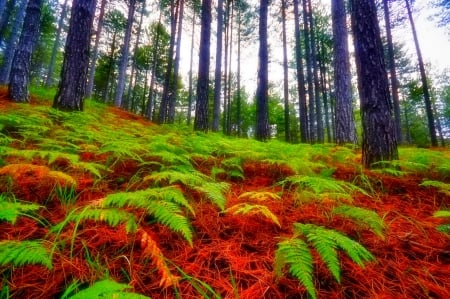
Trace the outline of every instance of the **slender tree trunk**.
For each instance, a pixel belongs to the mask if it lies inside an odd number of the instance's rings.
[[[126,75],[126,71],[128,63],[129,57],[129,50],[132,31],[132,27],[134,22],[134,16],[136,4],[136,0],[129,0],[128,7],[128,15],[127,22],[124,39],[124,44],[122,50],[122,54],[119,65],[119,69],[117,89],[116,91],[114,103],[116,107],[122,107],[122,99],[125,88]]]
[[[224,71],[223,78],[224,76],[223,89],[224,102],[223,105],[223,115],[222,119],[223,125],[223,133],[226,134],[227,132],[227,119],[228,121],[227,112],[228,114],[227,100],[228,72],[229,72],[228,67],[229,66],[228,61],[229,49],[230,15],[230,9],[231,1],[227,0],[226,5],[225,25],[225,35],[224,39],[225,41],[224,50],[225,54],[224,61]]]
[[[105,8],[108,0],[100,0],[102,1],[98,18],[98,22],[96,30],[94,46],[93,52],[91,56],[88,81],[87,86],[86,93],[86,97],[91,97],[93,91],[95,76],[96,64],[97,64],[99,48],[99,44],[103,27]]]
[[[208,105],[209,77],[210,55],[210,46],[211,24],[211,0],[202,0],[201,32],[199,59],[198,79],[197,86],[197,98],[194,125],[194,130],[206,132],[208,131]]]
[[[181,51],[181,46],[184,12],[184,0],[179,0],[179,8],[178,19],[177,34],[176,49],[174,65],[174,70],[173,79],[171,85],[171,91],[169,97],[168,110],[169,108],[168,123],[174,123],[175,119],[175,109],[177,98],[178,93],[178,89],[177,82],[178,84],[179,67]]]
[[[315,116],[314,100],[313,77],[312,64],[311,49],[311,44],[309,22],[308,20],[307,3],[308,0],[302,0],[303,8],[303,15],[304,33],[305,49],[305,53],[307,76],[308,88],[307,90],[308,94],[308,98],[309,108],[308,106],[309,114],[309,119],[308,117],[309,125],[309,140],[312,144],[316,141],[315,128],[316,128],[315,123],[316,121]]]
[[[48,89],[53,83],[53,76],[56,59],[57,54],[60,46],[61,38],[61,34],[67,14],[67,4],[68,0],[64,0],[64,4],[62,5],[62,9],[58,24],[58,26],[54,43],[53,47],[50,61],[46,78],[46,82],[45,85]]]
[[[328,94],[328,90],[327,85],[328,87],[327,76],[327,68],[323,59],[323,58],[325,54],[323,52],[322,54],[322,58],[319,62],[320,78],[320,83],[322,87],[322,94],[324,110],[325,124],[327,140],[328,144],[332,142],[330,123],[329,111]],[[322,49],[323,51],[324,46],[322,44]]]
[[[346,15],[345,4],[345,0],[332,0],[333,48],[334,46],[334,68],[335,102],[336,115],[335,134],[336,143],[341,145],[347,143],[351,143],[355,144],[357,141],[355,123],[353,114],[351,78],[348,44],[348,35]]]
[[[74,0],[72,6],[70,24],[65,46],[64,59],[61,72],[61,79],[58,90],[53,103],[54,108],[65,110],[74,110],[83,111],[83,99],[85,92],[88,66],[89,64],[89,53],[90,39],[95,11],[95,0]]]
[[[237,127],[237,136],[241,136],[242,135],[241,128],[241,121],[242,123],[241,114],[241,9],[238,9],[238,27],[237,56],[237,113],[236,117]]]
[[[34,47],[39,36],[41,12],[43,0],[30,0],[26,8],[26,14],[24,20],[24,24],[18,45],[14,57],[11,72],[9,87],[9,95],[15,102],[24,102],[28,101],[28,91],[30,76],[30,71],[31,59]]]
[[[264,0],[260,0],[259,27],[259,38],[260,42],[259,47],[259,56],[258,79],[258,83],[256,95],[256,129],[255,136],[258,141],[267,141],[270,137],[269,117],[268,108],[268,40],[267,35],[268,1]]]
[[[386,32],[388,51],[388,56],[390,68],[390,75],[391,89],[392,99],[395,121],[395,125],[397,141],[401,145],[403,137],[402,137],[400,109],[399,99],[398,84],[396,68],[395,62],[393,41],[391,29],[390,13],[389,4],[390,0],[383,0],[384,15],[385,19]]]
[[[290,129],[289,101],[289,92],[288,65],[287,48],[286,25],[286,0],[281,0],[282,8],[281,6],[282,20],[282,29],[283,51],[283,59],[284,81],[283,79],[284,85],[284,111],[285,133],[285,139],[287,142],[291,142]]]
[[[136,35],[136,39],[133,51],[132,67],[131,72],[131,76],[129,80],[128,88],[127,92],[126,101],[123,105],[125,109],[128,109],[130,99],[132,103],[134,99],[134,88],[136,85],[137,80],[133,79],[136,77],[137,79],[136,60],[136,56],[140,43],[140,39],[142,28],[143,19],[144,15],[146,0],[144,0],[142,4],[142,6],[139,23],[138,28]]]
[[[194,9],[192,21],[191,38],[190,62],[189,77],[189,83],[188,81],[189,87],[188,101],[187,120],[187,124],[190,125],[191,123],[191,113],[193,101],[193,56],[194,44],[195,28],[196,14],[195,9]]]
[[[159,30],[157,30],[156,40],[154,42],[154,46],[152,58],[152,64],[151,73],[152,71],[150,82],[149,95],[148,99],[147,112],[147,117],[151,120],[153,120],[153,113],[155,100],[154,99],[154,85],[157,68],[158,64],[157,63],[157,57],[160,40],[160,37]],[[158,23],[158,27],[159,26],[161,25],[162,11],[160,11]]]
[[[106,83],[106,88],[103,97],[104,102],[108,102],[110,99],[110,87],[108,87],[113,85],[112,80],[113,71],[114,67],[114,58],[116,47],[117,32],[114,32],[113,35],[110,53],[109,56],[109,61],[107,74]]]
[[[436,116],[436,128],[438,132],[439,137],[441,144],[442,147],[446,146],[445,145],[445,141],[442,129],[441,122],[439,116],[437,112],[437,108],[435,102],[433,102],[433,111]]]
[[[315,109],[317,137],[317,141],[320,143],[324,143],[323,124],[322,108],[321,97],[321,89],[319,79],[319,69],[317,55],[317,46],[315,28],[314,16],[312,10],[312,5],[311,0],[308,0],[308,6],[309,24],[310,34],[311,56],[311,61],[313,74],[314,90],[314,97]]]
[[[0,41],[4,40],[5,35],[8,25],[11,20],[10,19],[14,11],[14,8],[17,2],[17,0],[8,0],[10,1],[1,0],[6,2],[4,8],[1,12],[0,25]]]
[[[6,44],[6,48],[3,56],[3,60],[2,65],[0,71],[0,84],[8,84],[9,82],[12,63],[18,40],[19,40],[21,30],[25,15],[28,0],[21,0],[18,4],[18,10],[14,18],[13,26],[8,40]]]
[[[297,87],[299,102],[299,107],[300,139],[302,143],[306,143],[309,139],[308,128],[308,115],[307,110],[306,97],[305,80],[303,70],[303,55],[301,46],[300,25],[300,17],[298,7],[299,5],[298,0],[293,0],[294,10],[295,37],[296,44],[295,42],[296,71],[297,69]]]
[[[414,42],[417,54],[422,84],[424,100],[425,104],[426,112],[428,120],[428,124],[431,142],[431,146],[437,147],[438,145],[436,134],[435,124],[430,95],[426,73],[423,60],[421,51],[414,22],[410,5],[409,0],[405,0],[408,16],[413,34]]]
[[[176,31],[178,10],[178,6],[179,0],[171,0],[171,10],[170,15],[171,23],[170,44],[168,57],[169,57],[166,71],[162,97],[160,107],[158,118],[158,123],[161,124],[166,123],[168,119],[169,105],[169,100],[171,89],[171,82],[174,78],[173,77],[173,60],[175,45]]]
[[[214,95],[213,122],[212,123],[212,131],[216,132],[219,130],[220,116],[221,91],[222,89],[221,85],[222,79],[222,53],[223,19],[223,0],[218,0],[217,21],[217,35],[216,58],[215,74]]]
[[[229,56],[228,63],[229,63],[228,68],[228,72],[227,77],[228,75],[227,83],[225,86],[226,91],[225,94],[225,99],[227,103],[226,108],[227,106],[227,111],[225,114],[227,119],[226,124],[226,133],[227,135],[231,135],[231,121],[232,103],[231,99],[232,83],[232,75],[231,68],[233,48],[233,35],[234,13],[234,6],[233,2],[231,2],[230,13],[230,18],[229,41],[229,53],[228,58]]]
[[[362,154],[363,167],[372,167],[375,162],[398,159],[398,155],[396,137],[394,123],[391,113],[389,86],[384,60],[384,56],[377,16],[377,9],[375,4],[375,0],[351,0],[352,19],[352,23],[355,45],[355,58],[358,75],[358,86],[360,97],[363,131]]]

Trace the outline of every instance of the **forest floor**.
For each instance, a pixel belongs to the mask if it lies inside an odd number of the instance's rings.
[[[3,90],[0,99],[0,132],[3,136],[0,153],[0,192],[9,198],[43,206],[30,218],[23,211],[15,222],[2,221],[0,211],[0,243],[6,240],[40,240],[52,254],[52,267],[29,263],[21,266],[2,263],[0,249],[0,287],[3,298],[70,298],[76,291],[106,277],[131,286],[131,291],[153,298],[308,298],[305,287],[287,271],[279,278],[274,272],[274,259],[279,241],[293,236],[293,223],[310,223],[335,230],[361,243],[376,259],[360,267],[340,251],[341,283],[337,282],[316,251],[312,251],[314,260],[313,279],[318,298],[450,298],[450,234],[438,231],[438,226],[449,222],[433,215],[437,210],[449,210],[450,198],[443,188],[422,185],[424,179],[439,181],[445,187],[450,177],[436,169],[441,165],[428,164],[426,169],[393,173],[363,170],[359,167],[360,155],[356,149],[344,159],[334,159],[333,153],[342,149],[331,145],[326,146],[327,154],[314,154],[314,147],[310,148],[309,161],[315,165],[325,165],[330,170],[330,179],[347,182],[365,189],[368,193],[352,192],[349,198],[339,200],[325,193],[311,197],[307,192],[300,193],[279,183],[299,172],[288,163],[272,163],[269,159],[243,158],[238,176],[213,172],[234,150],[222,155],[214,144],[210,155],[191,155],[189,161],[197,171],[227,185],[225,211],[203,197],[200,191],[178,182],[171,184],[188,199],[192,213],[185,212],[193,232],[192,245],[180,234],[138,209],[124,208],[136,217],[139,227],[132,232],[123,224],[112,225],[103,221],[103,217],[67,224],[56,231],[55,226],[87,206],[98,205],[111,194],[144,190],[153,182],[145,178],[162,169],[154,166],[165,161],[162,155],[133,156],[128,154],[118,155],[119,149],[106,151],[107,141],[88,137],[70,141],[74,148],[70,157],[67,144],[61,144],[66,132],[76,132],[67,113],[51,115],[48,101],[33,97],[30,105],[9,102]],[[166,126],[162,128],[140,117],[109,106],[90,122],[88,130],[96,134],[103,134],[95,123],[106,121],[131,138],[150,138],[142,128],[150,128],[154,134],[165,134]],[[349,205],[374,211],[383,219],[383,236],[332,211],[344,201]],[[245,202],[245,194],[259,194],[264,200],[253,202],[266,207],[272,213],[265,217],[262,213],[233,214],[226,209]],[[183,143],[186,136],[171,132],[167,148],[160,144],[157,150],[166,150]],[[26,118],[36,119],[35,127],[27,126],[11,116],[18,111]],[[96,165],[101,175],[72,166],[75,162]],[[446,149],[425,151],[449,160],[450,152]],[[55,146],[49,151],[49,140],[58,140],[63,156],[52,156],[59,148]],[[67,186],[69,181],[74,187],[71,194],[60,192],[55,186]],[[253,147],[253,142],[228,138],[226,144],[250,142],[243,147]],[[32,136],[28,130],[40,131],[39,136]],[[317,174],[325,167],[311,167]],[[80,116],[79,126],[85,126],[85,119]],[[73,293],[66,291],[74,285]],[[49,118],[42,124],[45,114]]]

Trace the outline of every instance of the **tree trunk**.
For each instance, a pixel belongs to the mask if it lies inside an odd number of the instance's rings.
[[[210,46],[211,24],[211,0],[202,0],[201,27],[201,34],[199,58],[198,80],[197,85],[197,99],[194,126],[194,130],[206,132],[208,131],[208,105],[209,77],[210,55]]]
[[[181,45],[183,28],[184,8],[184,0],[179,0],[179,9],[178,18],[177,33],[176,50],[174,64],[174,68],[173,79],[171,85],[171,91],[169,95],[168,110],[168,122],[172,124],[175,119],[175,108],[177,99],[178,91],[178,83],[179,67],[181,51]]]
[[[160,37],[159,30],[157,30],[156,40],[154,41],[154,45],[152,59],[153,59],[152,64],[151,73],[152,71],[150,82],[148,101],[147,108],[147,115],[148,119],[153,120],[154,114],[153,116],[154,104],[154,85],[157,68],[158,64],[157,61],[158,61],[157,57],[160,40]],[[160,11],[158,23],[158,27],[159,26],[161,25],[162,11]]]
[[[20,34],[24,19],[28,0],[22,0],[18,3],[16,3],[18,6],[18,10],[14,17],[14,20],[9,38],[6,44],[6,48],[4,52],[2,64],[0,71],[0,84],[8,84],[10,77],[10,73],[15,52],[18,40],[19,40]]]
[[[64,24],[65,19],[67,15],[68,6],[67,5],[68,0],[64,0],[64,4],[62,5],[62,9],[58,24],[58,26],[54,43],[53,47],[50,61],[46,78],[45,87],[49,88],[53,83],[53,76],[56,60],[57,53],[58,53],[61,41],[61,34]]]
[[[215,74],[214,95],[214,105],[213,112],[212,131],[216,132],[219,130],[220,116],[221,91],[222,73],[222,53],[223,19],[223,0],[218,0],[217,21],[217,35],[216,58]]]
[[[39,35],[41,11],[43,0],[30,0],[26,8],[26,14],[24,20],[24,24],[18,45],[14,57],[10,76],[9,91],[9,95],[15,102],[24,102],[28,101],[28,91],[30,76],[30,67],[33,50]]]
[[[227,102],[226,109],[227,107],[224,117],[226,117],[226,134],[231,136],[231,121],[232,103],[231,99],[232,83],[232,75],[231,68],[233,48],[233,35],[234,13],[234,3],[230,1],[229,24],[229,44],[228,67],[228,74],[226,74],[227,78],[225,86],[225,101]]]
[[[303,144],[309,141],[308,126],[306,97],[305,80],[303,70],[303,57],[301,45],[300,26],[300,19],[298,7],[299,5],[298,0],[294,0],[293,4],[294,6],[294,12],[295,34],[295,56],[296,60],[297,80],[297,87],[299,102],[299,107],[300,139]]]
[[[307,4],[307,0],[302,0],[303,8],[303,17],[304,33],[305,51],[305,55],[307,75],[307,80],[308,86],[307,93],[308,91],[309,117],[308,119],[309,123],[309,140],[312,144],[316,141],[316,137],[315,132],[316,132],[315,125],[316,120],[315,119],[314,97],[313,80],[312,64],[311,51],[311,43],[309,23],[308,19]]]
[[[136,40],[134,45],[133,54],[133,59],[132,63],[131,76],[129,81],[126,99],[126,101],[123,105],[125,109],[129,110],[129,103],[134,101],[134,95],[131,94],[134,93],[134,88],[136,85],[137,80],[136,59],[137,50],[138,50],[140,43],[140,39],[142,28],[143,19],[144,15],[146,0],[144,0],[142,4],[142,6],[139,23],[137,32],[136,36]],[[134,79],[134,84],[133,82]]]
[[[284,85],[284,111],[285,133],[285,139],[287,142],[291,142],[290,131],[290,126],[289,103],[289,90],[288,67],[287,47],[286,26],[286,0],[281,0],[282,8],[281,6],[282,20],[282,29],[283,51],[283,59],[284,81],[283,79]]]
[[[241,114],[241,8],[239,8],[238,11],[238,26],[237,57],[237,100],[236,98],[237,104],[236,111],[237,132],[237,136],[240,137],[242,133],[241,132],[241,121],[242,123]]]
[[[66,41],[63,63],[61,73],[61,79],[58,90],[53,103],[54,108],[65,110],[75,110],[82,111],[83,108],[88,66],[89,66],[89,50],[91,33],[95,11],[95,0],[73,0],[69,29]]]
[[[97,64],[99,48],[99,44],[103,27],[105,8],[108,0],[100,0],[102,1],[98,18],[98,22],[96,30],[94,46],[93,52],[91,56],[90,66],[89,70],[89,74],[86,93],[86,97],[91,97],[94,85],[96,65]]]
[[[269,117],[268,108],[268,44],[267,35],[268,1],[264,0],[260,0],[259,29],[259,56],[258,79],[258,83],[256,95],[256,129],[255,136],[258,141],[267,141],[270,137]]]
[[[427,78],[426,74],[423,60],[415,26],[410,5],[409,0],[405,0],[408,16],[410,23],[414,39],[414,42],[418,59],[420,73],[421,77],[423,92],[426,111],[431,142],[431,146],[437,147],[438,145],[434,118],[431,101]]]
[[[191,115],[193,100],[193,57],[194,43],[195,29],[196,13],[194,8],[192,20],[191,41],[190,59],[189,78],[189,83],[188,81],[189,88],[188,99],[187,120],[187,124],[191,126]]]
[[[176,30],[178,10],[178,6],[175,2],[175,0],[171,0],[171,10],[170,15],[171,23],[170,44],[168,58],[169,56],[166,72],[164,84],[163,89],[163,93],[160,105],[160,108],[158,118],[158,123],[161,124],[166,123],[168,119],[169,100],[171,89],[171,82],[173,79],[173,59],[175,46]]]
[[[351,0],[352,19],[352,23],[355,45],[355,58],[358,75],[358,86],[360,97],[363,130],[362,153],[362,161],[364,167],[372,167],[373,163],[398,159],[397,143],[396,140],[394,122],[392,118],[391,110],[388,77],[387,76],[383,50],[377,16],[377,9],[374,0]]]
[[[357,141],[355,123],[353,114],[351,77],[348,44],[348,34],[346,17],[345,4],[345,0],[332,0],[332,17],[333,37],[334,59],[334,65],[335,105],[335,135],[336,143],[340,145],[347,143],[351,143],[355,144]]]
[[[118,32],[114,31],[112,40],[111,49],[109,55],[109,61],[107,74],[106,83],[106,88],[103,97],[104,102],[108,102],[110,99],[110,90],[109,85],[113,85],[112,80],[114,68],[114,58],[116,47],[117,37],[117,33]]]
[[[126,74],[126,70],[128,65],[129,55],[129,50],[132,31],[132,27],[134,22],[134,16],[136,4],[136,0],[129,0],[127,24],[124,39],[124,44],[122,50],[122,54],[119,65],[119,69],[117,89],[116,91],[114,103],[116,107],[122,107],[122,99],[125,88]]]
[[[319,80],[319,69],[317,55],[317,46],[315,28],[314,16],[312,10],[312,5],[311,0],[308,0],[308,6],[309,24],[310,34],[311,56],[311,61],[313,74],[314,88],[314,101],[315,105],[316,127],[317,141],[320,143],[324,143],[323,124],[322,108],[321,97],[321,88]]]

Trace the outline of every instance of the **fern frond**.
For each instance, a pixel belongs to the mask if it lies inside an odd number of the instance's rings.
[[[43,246],[42,242],[36,241],[21,241],[8,240],[4,241],[0,241],[0,266],[5,266],[9,264],[18,267],[29,264],[40,264],[45,266],[49,269],[52,269],[52,263],[51,258],[47,249]]]
[[[288,265],[290,274],[297,278],[306,289],[308,293],[313,299],[317,298],[316,290],[314,285],[313,270],[313,258],[306,242],[300,239],[294,238],[287,239],[278,243],[278,247],[276,251],[274,265],[275,273],[278,277],[282,277],[282,270],[286,264]]]
[[[174,197],[182,197],[182,193],[174,189],[176,188],[161,188],[159,189],[150,189],[133,192],[125,192],[113,194],[110,194],[103,200],[102,205],[106,207],[116,207],[120,208],[125,206],[145,209],[150,215],[154,216],[155,220],[160,223],[167,226],[174,231],[181,233],[191,246],[193,235],[188,219],[182,214],[183,212],[177,202],[182,202],[188,206],[192,211],[192,207],[185,201],[181,200],[172,201]]]
[[[447,195],[450,195],[450,184],[445,183],[440,181],[430,180],[424,180],[420,185],[420,186],[425,187],[434,187],[436,188],[441,192]]]
[[[224,211],[226,213],[232,213],[235,215],[239,214],[248,215],[253,215],[260,214],[267,218],[277,225],[277,226],[281,228],[281,225],[276,215],[272,213],[268,207],[261,205],[254,205],[245,203],[241,203],[232,206]]]
[[[438,211],[437,211],[433,213],[433,217],[435,217],[450,218],[450,210],[440,210]]]
[[[39,210],[42,206],[36,204],[30,203],[24,203],[16,201],[12,202],[8,201],[5,195],[0,194],[0,207],[1,205],[0,213],[0,219],[12,223],[10,224],[15,224],[18,217],[22,215],[27,216],[31,212]]]
[[[324,238],[334,243],[335,244],[335,248],[343,250],[351,259],[361,267],[364,267],[364,262],[371,261],[375,259],[371,253],[364,247],[359,243],[340,233],[334,230],[329,229],[311,224],[294,223],[294,232],[298,234],[303,235],[309,240],[311,238],[316,238],[316,236],[320,236],[320,238]],[[318,243],[313,243],[316,249]],[[326,258],[321,256],[328,265],[325,259]]]
[[[104,165],[98,164],[99,163],[87,162],[77,162],[73,164],[72,163],[71,168],[89,172],[90,173],[96,177],[99,178],[103,177],[101,172],[110,172],[110,169]]]
[[[224,210],[225,206],[227,200],[224,194],[225,193],[229,190],[230,186],[230,185],[224,182],[206,182],[202,184],[202,185],[194,187],[195,190],[205,195],[209,200],[215,204],[222,210]]]
[[[68,297],[68,299],[74,299],[97,298],[106,298],[140,299],[149,299],[149,297],[137,293],[133,293],[126,291],[133,288],[126,284],[119,283],[113,280],[109,279],[104,280],[95,282],[93,285],[76,293],[75,295]]]
[[[237,198],[241,199],[248,198],[246,199],[262,202],[260,201],[271,200],[269,199],[276,200],[281,200],[281,197],[277,194],[272,192],[266,191],[248,191],[250,192],[245,192],[238,196],[240,197]]]
[[[115,227],[123,223],[126,225],[126,230],[128,233],[137,231],[137,220],[134,214],[119,209],[113,208],[99,208],[88,206],[82,210],[78,213],[72,214],[73,220],[74,221],[79,223],[88,220],[106,222],[109,226]]]
[[[352,219],[354,221],[359,225],[367,226],[369,228],[378,236],[382,239],[384,239],[384,232],[385,226],[382,218],[374,211],[358,207],[350,206],[346,205],[342,205],[333,209],[333,214],[341,215],[341,216]]]
[[[148,256],[152,261],[161,277],[160,286],[165,288],[178,285],[179,277],[172,274],[169,269],[165,261],[165,259],[160,249],[156,243],[144,230],[139,230],[143,233],[140,239],[140,246],[144,251],[144,255]]]

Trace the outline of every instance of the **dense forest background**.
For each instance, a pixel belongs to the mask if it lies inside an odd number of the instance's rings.
[[[0,298],[184,298],[406,298],[411,299],[450,298],[450,152],[446,146],[450,132],[450,86],[448,66],[430,64],[423,53],[416,22],[419,11],[416,1],[334,0],[330,2],[307,0],[248,1],[120,0],[0,0]],[[450,1],[434,0],[425,6],[433,11],[434,25],[446,32],[450,17]]]

